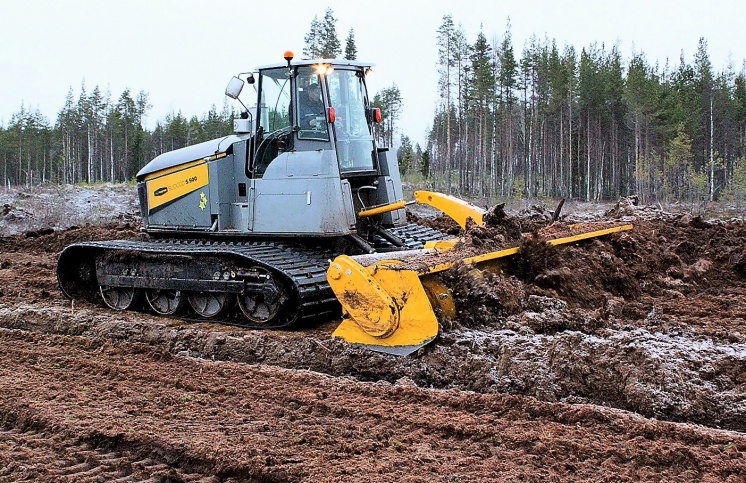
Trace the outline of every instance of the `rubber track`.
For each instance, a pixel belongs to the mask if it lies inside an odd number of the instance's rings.
[[[436,240],[442,240],[454,238],[454,237],[428,227],[412,223],[401,227],[395,228],[387,230],[404,241],[405,241],[407,249],[417,249],[422,248],[427,241]]]
[[[326,273],[330,261],[337,255],[331,251],[314,248],[297,243],[280,241],[230,241],[215,239],[157,239],[150,241],[133,241],[121,240],[81,242],[67,247],[60,256],[61,261],[68,249],[76,251],[90,249],[97,251],[112,250],[153,254],[229,256],[245,260],[248,265],[260,265],[270,269],[282,277],[293,286],[298,297],[296,309],[288,311],[289,315],[281,319],[277,323],[253,324],[242,316],[221,320],[219,322],[251,328],[275,329],[288,328],[302,325],[306,322],[320,316],[333,314],[339,312],[339,304],[326,279]],[[426,240],[447,238],[447,236],[435,230],[417,224],[410,224],[389,231],[406,242],[407,249],[421,248]],[[179,318],[194,321],[206,320],[186,317]]]
[[[337,302],[326,279],[326,275],[330,254],[302,246],[275,241],[245,241],[241,242],[210,240],[161,239],[152,241],[136,241],[118,240],[94,242],[82,242],[68,247],[88,248],[99,250],[136,252],[164,255],[195,255],[228,256],[234,259],[243,259],[249,265],[260,265],[270,269],[290,283],[298,297],[297,309],[289,311],[290,315],[277,323],[254,325],[247,319],[221,321],[256,328],[287,328],[314,317],[334,312],[337,307]]]

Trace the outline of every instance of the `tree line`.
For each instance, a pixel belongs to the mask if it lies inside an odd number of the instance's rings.
[[[214,107],[200,119],[194,116],[188,119],[178,112],[158,121],[152,131],[145,129],[144,118],[151,107],[148,101],[148,94],[142,90],[135,95],[127,88],[115,101],[109,93],[103,93],[97,85],[89,94],[84,83],[76,100],[70,87],[63,108],[58,112],[56,120],[52,122],[36,110],[21,106],[20,110],[12,115],[7,126],[0,126],[0,178],[4,186],[16,185],[29,187],[43,183],[71,183],[122,182],[132,179],[142,166],[161,153],[225,135],[231,132],[234,113],[225,105],[220,113]]]
[[[717,73],[709,60],[706,39],[701,39],[691,64],[682,55],[676,65],[651,65],[641,51],[624,61],[618,47],[593,44],[578,51],[572,45],[559,49],[555,40],[531,38],[517,58],[512,43],[509,24],[503,36],[489,41],[481,30],[472,44],[448,14],[435,34],[439,60],[439,97],[425,149],[413,144],[406,134],[395,140],[404,103],[396,83],[376,93],[370,102],[382,110],[383,122],[373,128],[379,144],[397,147],[401,170],[445,192],[492,198],[533,197],[557,197],[598,200],[636,194],[646,201],[700,201],[724,197],[746,199],[746,63],[739,73],[731,66]],[[4,186],[130,180],[147,161],[164,152],[229,134],[234,113],[225,102],[220,112],[214,107],[200,118],[171,114],[147,131],[142,123],[150,107],[147,93],[126,90],[116,97],[96,87],[89,93],[83,84],[76,99],[72,87],[54,122],[24,105],[0,131],[0,180]],[[350,29],[343,50],[336,33],[336,18],[329,8],[321,21],[315,16],[305,40],[304,57],[357,59],[354,31]]]
[[[746,63],[738,74],[731,66],[716,73],[708,56],[706,39],[701,38],[692,63],[686,62],[683,53],[677,65],[651,65],[642,51],[624,61],[618,47],[593,44],[578,51],[572,45],[559,49],[555,40],[532,38],[517,58],[511,40],[510,23],[501,39],[489,42],[481,31],[471,44],[462,28],[447,14],[437,32],[440,101],[435,111],[424,162],[416,159],[422,172],[437,188],[461,194],[490,197],[558,197],[597,200],[636,194],[648,201],[708,201],[724,196],[742,196],[746,191]]]

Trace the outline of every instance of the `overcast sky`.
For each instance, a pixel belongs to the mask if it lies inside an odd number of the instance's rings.
[[[347,0],[302,1],[90,0],[0,0],[0,124],[6,126],[13,113],[18,112],[22,103],[54,121],[71,86],[77,100],[83,80],[89,93],[96,86],[110,91],[114,101],[126,89],[148,92],[151,105],[146,124],[149,128],[172,111],[200,117],[212,107],[223,108],[225,86],[232,75],[282,60],[283,51],[291,49],[300,57],[313,15],[322,18],[327,7],[331,7],[338,21],[337,32],[342,44],[350,28],[354,28],[359,59],[377,64],[368,82],[371,94],[396,82],[405,101],[400,127],[416,142],[424,142],[437,99],[437,60],[436,31],[447,13],[464,29],[470,44],[481,28],[489,41],[502,39],[509,17],[516,58],[531,35],[556,39],[560,48],[571,44],[578,51],[592,43],[618,44],[626,61],[634,50],[645,52],[650,63],[677,63],[683,49],[686,61],[691,63],[700,37],[705,37],[714,70],[721,71],[730,63],[740,72],[746,55],[746,30],[742,25],[746,8],[744,0],[678,1],[648,0],[505,1],[501,0],[377,0],[364,2]]]

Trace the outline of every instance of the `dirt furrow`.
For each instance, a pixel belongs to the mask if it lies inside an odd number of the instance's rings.
[[[149,482],[153,483],[167,481],[202,482],[206,483],[219,481],[215,478],[197,474],[189,474],[174,468],[165,462],[158,462],[152,458],[139,456],[129,451],[111,450],[106,446],[118,446],[113,442],[106,444],[105,440],[99,438],[95,445],[80,441],[75,436],[69,437],[56,427],[35,429],[28,421],[24,422],[19,421],[13,412],[5,412],[2,416],[5,426],[11,429],[0,430],[0,481],[5,482],[27,481],[48,482],[114,481],[115,482]]]
[[[506,393],[530,395],[544,400],[599,404],[635,411],[650,417],[746,431],[746,379],[746,344],[726,344],[684,335],[655,333],[643,328],[609,329],[591,336],[578,331],[563,331],[553,334],[521,334],[503,329],[486,327],[443,333],[435,344],[416,357],[395,358],[359,349],[329,338],[334,324],[326,324],[313,331],[285,332],[248,331],[209,324],[192,324],[140,314],[126,313],[114,314],[88,304],[74,309],[56,304],[0,307],[0,326],[49,333],[84,336],[103,341],[127,341],[144,343],[164,351],[215,360],[268,364],[291,369],[308,369],[336,376],[350,375],[365,381],[394,381],[406,377],[421,387],[452,388],[488,393]]]
[[[112,312],[99,305],[67,302],[60,293],[54,277],[55,253],[73,241],[139,237],[131,225],[36,232],[0,239],[0,471],[1,482],[29,478],[43,481],[112,479],[158,481],[475,481],[602,480],[745,481],[746,466],[746,223],[666,215],[654,210],[647,219],[632,219],[634,230],[556,250],[532,234],[523,238],[520,256],[505,262],[502,274],[479,273],[463,266],[443,274],[457,301],[457,318],[444,320],[437,341],[407,358],[372,353],[330,338],[335,320],[297,331],[251,331],[207,323],[196,324],[134,312]],[[463,232],[465,248],[497,246],[520,233],[564,232],[572,226],[506,216],[503,225]]]
[[[4,349],[0,359],[0,389],[4,395],[1,412],[17,426],[32,426],[108,446],[109,451],[129,451],[142,457],[148,450],[180,472],[246,479],[343,481],[350,476],[386,474],[378,481],[424,481],[430,478],[472,480],[502,474],[508,479],[547,477],[591,477],[599,467],[622,478],[661,477],[669,480],[718,479],[746,473],[742,450],[746,449],[746,437],[739,434],[647,420],[633,414],[585,405],[550,404],[523,397],[428,390],[406,384],[366,383],[309,372],[171,356],[148,346],[128,343],[104,344],[84,338],[1,330],[0,339]]]

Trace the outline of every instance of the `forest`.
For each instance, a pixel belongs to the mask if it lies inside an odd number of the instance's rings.
[[[382,109],[383,122],[373,128],[379,144],[396,148],[406,181],[460,195],[496,199],[557,197],[585,200],[606,200],[634,194],[649,202],[704,202],[718,199],[741,200],[746,198],[746,63],[738,73],[732,65],[718,72],[711,66],[704,37],[690,63],[682,54],[676,65],[651,63],[641,51],[624,58],[617,45],[559,46],[555,39],[532,37],[518,56],[512,43],[509,21],[504,33],[489,41],[481,30],[472,42],[449,14],[433,35],[439,59],[438,82],[439,94],[426,146],[412,145],[411,139],[396,126],[405,102],[395,84],[372,95],[371,103]],[[0,129],[0,181],[5,186],[33,186],[45,183],[81,183],[130,181],[141,167],[160,153],[229,134],[236,114],[226,103],[199,116],[173,113],[156,122],[152,131],[143,125],[150,106],[147,92],[126,90],[118,96],[82,85],[77,96],[71,86],[64,104],[53,121],[23,104]],[[329,8],[322,19],[315,17],[305,38],[304,58],[341,57],[354,60],[358,53],[352,28],[342,44],[336,34],[334,13]]]
[[[143,119],[150,106],[147,92],[141,91],[134,96],[127,88],[114,102],[110,93],[103,93],[97,85],[89,94],[83,83],[77,101],[70,87],[64,106],[51,123],[41,112],[21,106],[20,111],[12,115],[6,127],[0,126],[0,177],[4,186],[20,186],[29,187],[46,183],[72,184],[76,183],[119,182],[131,180],[145,164],[161,153],[230,134],[236,113],[225,105],[219,113],[214,107],[200,118],[192,116],[188,119],[179,112],[156,122],[154,130],[150,131],[144,127]]]
[[[670,202],[674,201],[703,202],[724,198],[743,198],[746,185],[746,63],[737,74],[732,66],[716,73],[709,59],[706,39],[700,38],[692,63],[687,63],[682,53],[677,65],[652,65],[641,51],[624,60],[618,47],[594,44],[577,50],[573,45],[560,49],[555,40],[531,38],[518,58],[511,43],[510,23],[501,39],[489,42],[481,31],[470,44],[465,33],[447,14],[437,32],[440,101],[434,116],[427,149],[421,156],[411,155],[419,171],[437,188],[466,195],[507,198],[558,197],[600,201],[635,194],[648,201]]]

